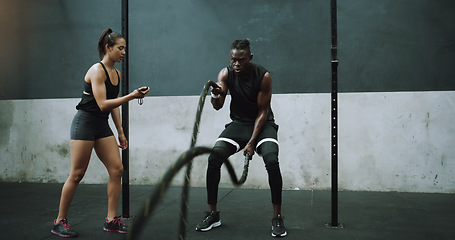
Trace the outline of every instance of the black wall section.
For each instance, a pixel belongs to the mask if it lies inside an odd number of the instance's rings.
[[[216,80],[218,72],[229,63],[229,48],[234,39],[249,38],[254,56],[253,61],[262,65],[271,72],[274,83],[274,93],[323,92],[330,92],[330,1],[312,0],[292,0],[285,1],[263,0],[248,1],[240,0],[222,1],[200,0],[181,1],[177,0],[138,0],[131,4],[130,41],[130,76],[134,82],[152,86],[152,95],[197,95],[207,80]]]
[[[330,0],[249,0],[214,1],[208,0],[153,0],[130,0],[130,37],[129,41],[130,77],[130,88],[148,84],[152,89],[151,96],[198,95],[202,86],[208,79],[215,80],[220,69],[228,64],[228,53],[230,44],[234,39],[247,38],[252,42],[253,60],[269,69],[274,81],[274,93],[330,93]],[[455,68],[450,61],[455,58],[455,7],[455,0],[390,0],[372,1],[338,0],[338,22],[339,92],[399,91],[455,90]],[[111,27],[121,33],[121,1],[93,0],[1,0],[0,5],[0,44],[3,48],[0,52],[0,99],[78,98],[81,94],[82,80],[87,69],[98,60],[96,45],[99,35],[105,27]]]
[[[0,45],[2,49],[0,53],[0,85],[0,99],[33,99],[81,97],[82,83],[85,73],[91,65],[99,60],[97,49],[97,42],[100,35],[107,26],[121,33],[121,4],[111,4],[115,1],[105,0],[80,0],[76,1],[64,0],[0,0]]]
[[[346,92],[397,91],[455,90],[455,68],[452,63],[455,58],[455,0],[388,0],[374,1],[338,0],[338,45],[340,62],[339,69],[339,91]]]

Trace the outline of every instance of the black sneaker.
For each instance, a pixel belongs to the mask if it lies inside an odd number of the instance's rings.
[[[280,215],[279,215],[273,219],[272,220],[272,231],[271,235],[274,237],[283,237],[287,235],[287,233],[284,224],[283,217]]]
[[[125,218],[118,217],[114,217],[114,219],[109,222],[107,221],[107,217],[106,219],[106,223],[105,221],[103,230],[105,231],[123,233],[127,233],[127,225],[121,221],[125,220],[123,219]]]
[[[70,225],[67,220],[68,219],[62,219],[61,221],[57,223],[55,218],[54,222],[54,226],[52,230],[51,231],[52,233],[57,235],[61,237],[77,237],[78,235],[78,233],[72,230]]]
[[[220,213],[219,211],[215,213],[214,211],[211,212],[205,212],[206,214],[205,218],[196,226],[196,231],[208,231],[215,227],[221,226]]]

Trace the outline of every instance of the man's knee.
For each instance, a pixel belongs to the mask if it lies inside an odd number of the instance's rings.
[[[209,155],[208,162],[208,166],[211,167],[216,168],[220,168],[224,161],[226,159],[235,152],[236,148],[231,144],[227,143],[223,141],[217,141],[212,149],[214,152]]]
[[[280,170],[279,167],[278,154],[276,153],[269,153],[264,155],[263,154],[263,158],[267,171],[275,171]]]
[[[258,153],[261,154],[265,164],[267,170],[272,169],[279,169],[278,154],[279,149],[277,144],[274,142],[265,142],[260,145],[258,149]]]

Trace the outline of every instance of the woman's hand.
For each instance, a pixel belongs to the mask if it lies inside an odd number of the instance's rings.
[[[122,148],[120,149],[125,150],[128,146],[128,142],[124,134],[125,133],[119,133],[118,137],[119,143],[119,148]]]
[[[149,93],[150,89],[151,88],[147,87],[143,86],[145,87],[141,87],[137,89],[136,89],[131,93],[135,99],[138,98],[143,98]]]

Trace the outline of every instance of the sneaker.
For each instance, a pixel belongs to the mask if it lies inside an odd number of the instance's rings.
[[[125,218],[118,217],[114,217],[114,219],[109,222],[108,222],[106,217],[106,223],[105,221],[104,226],[103,230],[105,231],[112,232],[124,233],[127,233],[127,225],[121,221],[125,220],[123,219]]]
[[[57,223],[55,218],[54,222],[54,226],[52,230],[51,231],[52,233],[57,235],[61,237],[77,237],[78,235],[78,233],[72,230],[70,225],[67,220],[68,219],[63,219]]]
[[[218,210],[216,213],[213,211],[211,212],[205,212],[206,214],[205,218],[196,226],[196,231],[208,231],[215,227],[221,226],[220,213]]]
[[[286,229],[285,229],[283,217],[280,215],[279,215],[273,219],[272,220],[272,231],[271,235],[274,237],[283,237],[287,235]]]

